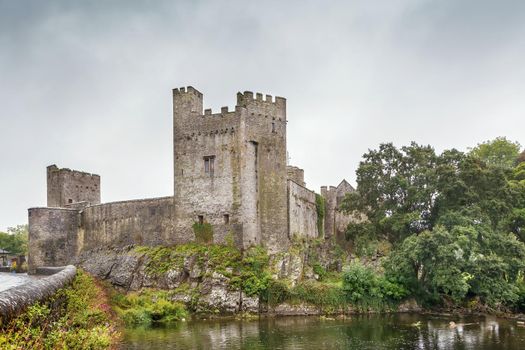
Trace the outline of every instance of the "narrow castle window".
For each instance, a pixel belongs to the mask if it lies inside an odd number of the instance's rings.
[[[204,216],[202,215],[198,215],[198,222],[200,225],[204,224]]]
[[[207,174],[213,176],[214,172],[214,162],[215,156],[205,156],[204,159],[204,166],[205,174]]]
[[[272,133],[275,133],[276,131],[275,126],[275,122],[272,122]]]
[[[73,201],[72,199],[68,199],[68,203],[70,204],[74,202]]]
[[[229,214],[224,214],[224,224],[229,224],[230,219]]]

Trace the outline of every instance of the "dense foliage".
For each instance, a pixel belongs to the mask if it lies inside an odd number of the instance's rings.
[[[484,142],[478,145],[470,151],[471,155],[484,161],[486,164],[500,167],[511,168],[515,165],[520,152],[520,144],[517,142],[512,142],[503,137],[499,137],[493,140]]]
[[[181,320],[187,317],[187,311],[182,303],[171,301],[168,291],[143,289],[143,291],[126,294],[115,293],[111,298],[112,304],[117,313],[128,326],[147,326],[153,324],[166,324]]]
[[[394,245],[393,251],[384,262],[387,278],[401,282],[409,292],[432,304],[445,301],[459,303],[469,298],[476,298],[485,306],[501,309],[518,305],[523,293],[522,283],[525,270],[525,164],[518,162],[519,144],[510,142],[502,137],[479,145],[467,154],[453,149],[437,155],[432,147],[414,144],[397,149],[393,144],[381,144],[378,150],[372,150],[365,154],[357,172],[357,191],[346,197],[342,208],[351,214],[364,213],[367,220],[349,225],[346,238],[358,244],[365,237],[369,240],[384,240]]]
[[[0,249],[4,249],[13,255],[27,255],[28,229],[28,225],[16,225],[18,226],[8,228],[6,232],[0,232]]]
[[[105,349],[110,346],[117,334],[109,325],[110,317],[110,307],[105,303],[106,297],[102,289],[94,283],[93,278],[79,270],[71,285],[60,290],[50,299],[42,303],[37,303],[31,306],[23,313],[8,323],[0,326],[0,349]]]
[[[358,262],[353,262],[344,273],[343,278],[343,289],[349,302],[355,306],[362,310],[382,310],[389,306],[394,305],[408,294],[404,287],[395,281],[379,275],[370,268],[364,266]]]

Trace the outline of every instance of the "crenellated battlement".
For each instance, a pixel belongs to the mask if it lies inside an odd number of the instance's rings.
[[[273,96],[268,94],[264,95],[258,92],[254,94],[253,92],[249,91],[244,91],[244,93],[238,92],[237,95],[237,105],[243,106],[252,102],[255,101],[268,103],[280,105],[285,105],[286,99],[282,97],[277,96],[273,97]]]
[[[246,107],[250,113],[257,114],[271,115],[278,118],[286,119],[286,98],[276,96],[274,99],[271,95],[264,95],[261,93],[254,93],[250,91],[244,91],[244,93],[238,92],[237,95],[237,106]]]
[[[192,94],[200,98],[204,97],[203,96],[203,94],[198,91],[198,90],[191,86],[187,86],[189,87],[174,88],[173,90],[173,94],[175,95],[184,94]]]

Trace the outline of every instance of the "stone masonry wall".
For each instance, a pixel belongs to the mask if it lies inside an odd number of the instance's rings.
[[[173,97],[174,109],[174,158],[175,190],[174,194],[175,222],[174,232],[177,242],[187,242],[195,239],[193,225],[201,220],[212,225],[214,243],[223,243],[227,235],[231,233],[239,245],[242,238],[242,217],[240,213],[241,198],[240,191],[240,169],[239,134],[240,117],[236,111],[228,111],[228,107],[223,107],[220,113],[213,114],[210,109],[202,113],[202,95],[189,86],[187,89],[175,89]]]
[[[156,198],[107,203],[88,207],[81,212],[81,226],[79,233],[80,249],[85,250],[94,249],[100,247],[120,247],[132,244],[143,245],[166,245],[175,243],[175,237],[171,234],[173,224],[172,220],[173,202],[173,197]]]
[[[319,236],[317,225],[317,214],[315,193],[289,179],[288,181],[289,220],[289,232],[291,237],[295,236],[299,237],[316,238]]]
[[[331,237],[331,236],[344,234],[346,228],[351,221],[356,219],[340,211],[339,208],[346,194],[354,191],[353,187],[344,179],[337,187],[332,186],[328,187],[324,186],[321,187],[321,194],[325,199],[326,206],[325,215],[325,224],[324,228],[326,237]]]
[[[306,186],[306,184],[304,180],[304,170],[300,168],[293,166],[287,166],[287,178],[304,187]]]
[[[61,208],[32,208],[28,210],[29,228],[29,233],[28,248],[29,252],[28,263],[29,272],[34,272],[36,267],[45,266],[65,266],[79,253],[79,247],[78,230],[80,222],[80,215],[78,210]]]
[[[60,169],[55,165],[47,166],[47,207],[64,207],[73,203],[82,202],[86,202],[91,205],[100,203],[100,176],[93,174],[72,170],[65,168]]]
[[[268,94],[263,100],[263,94],[257,93],[254,97],[252,92],[237,93],[237,106],[242,107],[245,111],[241,120],[243,132],[241,143],[245,147],[251,147],[255,149],[255,182],[257,202],[255,203],[260,230],[257,240],[252,243],[265,245],[271,253],[286,250],[289,244],[288,235],[287,194],[286,152],[286,99],[279,97],[273,98]],[[242,162],[251,162],[250,157],[243,157]],[[254,175],[246,172],[243,176],[250,177]],[[251,205],[249,202],[242,205]]]

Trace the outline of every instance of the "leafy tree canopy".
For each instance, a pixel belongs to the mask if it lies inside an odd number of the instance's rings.
[[[507,140],[505,137],[499,137],[493,140],[484,142],[479,144],[470,151],[471,155],[481,160],[490,165],[507,168],[512,168],[515,164],[518,158],[520,151],[520,143]]]
[[[371,150],[364,155],[357,171],[357,190],[344,198],[342,209],[351,214],[365,214],[367,220],[349,223],[346,236],[355,243],[363,241],[363,237],[388,240],[395,246],[384,262],[388,280],[397,281],[413,294],[433,303],[444,298],[458,302],[469,296],[477,296],[485,305],[497,308],[525,303],[525,286],[523,279],[525,272],[525,182],[525,163],[515,163],[519,146],[513,143],[513,157],[507,157],[510,163],[497,164],[494,158],[480,154],[492,154],[490,148],[505,149],[502,144],[510,144],[503,137],[481,145],[478,149],[465,153],[452,149],[437,155],[432,147],[419,145],[415,143],[399,148],[390,143],[380,145],[378,150]]]
[[[18,226],[8,228],[6,232],[0,232],[0,248],[8,251],[14,255],[18,255],[27,254],[28,229],[28,225],[16,225]]]
[[[508,180],[514,177],[519,177],[523,174],[516,170],[490,166],[474,156],[452,149],[437,155],[432,147],[419,145],[415,143],[398,149],[390,143],[380,145],[379,150],[371,150],[364,155],[357,172],[357,190],[346,197],[342,206],[343,210],[353,214],[364,213],[369,221],[360,224],[369,226],[360,228],[353,225],[352,229],[364,232],[373,232],[394,242],[433,228],[442,213],[465,208],[475,208],[487,215],[490,224],[495,227],[512,211],[520,194],[519,186],[512,187]]]

